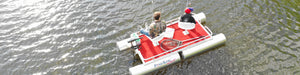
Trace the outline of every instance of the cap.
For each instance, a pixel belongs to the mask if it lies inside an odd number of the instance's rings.
[[[185,13],[189,14],[191,11],[188,7],[186,10],[185,8]]]

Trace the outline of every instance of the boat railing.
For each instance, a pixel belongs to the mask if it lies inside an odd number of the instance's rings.
[[[179,46],[176,47],[170,50],[164,52],[151,57],[145,59],[143,60],[148,60],[152,59],[153,60],[157,57],[162,55],[173,51],[177,49],[188,45],[201,40],[204,39],[205,39],[212,36],[213,33],[212,32],[207,26],[204,26],[205,30],[208,31],[209,34],[208,35],[203,37],[196,40],[192,39],[195,41],[192,41],[186,44]],[[171,25],[175,23],[178,23],[176,22],[180,19],[178,18],[174,18],[176,19],[173,19],[169,21],[166,22],[167,26]],[[199,23],[201,23],[200,21]]]
[[[179,18],[174,18],[176,19],[173,19],[169,21],[166,22],[167,26],[171,25],[178,22]]]
[[[206,26],[204,26],[205,28],[209,33],[211,36],[213,34],[211,30]]]
[[[211,35],[206,35],[208,36],[205,36],[196,40],[190,42],[186,44],[178,46],[170,50],[164,52],[151,57],[144,59],[145,60],[155,59],[157,57],[162,55],[173,51],[177,49],[188,45],[201,40],[204,39],[204,40],[209,37],[211,37]]]

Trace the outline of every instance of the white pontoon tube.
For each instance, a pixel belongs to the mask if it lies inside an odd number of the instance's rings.
[[[215,35],[211,38],[213,39],[207,39],[208,41],[203,42],[199,42],[195,44],[191,45],[180,50],[178,51],[182,51],[182,54],[181,54],[178,52],[174,52],[162,57],[158,58],[159,59],[154,59],[155,62],[146,62],[145,64],[141,64],[136,66],[129,69],[131,74],[136,75],[145,74],[153,71],[158,70],[164,67],[168,66],[181,60],[188,58],[197,54],[205,51],[218,46],[224,44],[226,40],[226,38],[224,34],[220,33],[220,34]],[[183,59],[182,58],[183,56]]]

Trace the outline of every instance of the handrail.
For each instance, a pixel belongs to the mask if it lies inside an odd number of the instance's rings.
[[[174,23],[178,23],[176,22],[177,21],[179,20],[179,18],[176,18],[166,22],[167,26],[174,24]],[[174,22],[175,21],[175,22]]]
[[[209,31],[210,35],[212,35],[213,34],[211,30],[206,26],[204,26],[207,31]]]
[[[183,45],[179,46],[176,47],[172,49],[159,54],[148,58],[143,60],[147,60],[154,59],[156,57],[157,57],[166,53],[172,52],[172,51],[182,47],[193,43],[200,40],[204,39],[208,37],[211,37],[213,33],[211,31],[207,26],[204,26],[206,30],[210,33],[209,35],[198,39]],[[166,22],[167,26],[172,24],[177,22],[173,22],[175,21],[179,19],[180,18],[176,18],[174,19],[173,19],[169,21]],[[193,39],[195,39],[194,37]],[[201,22],[200,21],[200,23],[201,23]],[[199,37],[200,37],[200,36],[199,35]]]
[[[176,18],[174,19],[173,19],[169,21],[166,22],[166,24],[172,23],[174,21],[178,20],[180,18]]]

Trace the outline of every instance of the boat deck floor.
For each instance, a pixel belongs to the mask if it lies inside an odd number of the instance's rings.
[[[190,33],[186,35],[183,34],[183,30],[184,32],[185,30],[178,27],[178,23],[179,22],[175,23],[166,27],[171,28],[175,30],[174,33],[173,38],[169,38],[165,37],[161,40],[159,42],[160,44],[163,40],[168,39],[175,39],[181,41],[187,40],[188,39],[195,38],[201,36],[208,36],[209,34],[202,25],[197,22],[194,29],[188,30],[186,30]],[[142,38],[141,40],[141,44],[140,49],[137,49],[142,53],[140,54],[144,57],[141,59],[146,59],[150,58],[154,56],[162,53],[165,52],[163,49],[161,49],[160,45],[156,46],[154,46],[149,38]],[[154,58],[158,58],[167,54],[168,54],[170,53],[166,53],[164,54],[163,54],[159,56],[158,56]],[[143,60],[141,61],[148,62],[152,60],[153,59],[148,59],[150,60]],[[179,48],[173,51],[173,52],[185,47],[187,46],[185,46],[180,48]],[[190,42],[194,40],[192,40],[190,41],[184,42],[183,44],[189,43]],[[144,35],[140,35],[142,36],[138,36],[141,37],[147,37]],[[202,41],[204,40],[199,40],[201,41],[197,41],[196,43]],[[211,38],[209,37],[205,39]],[[193,42],[192,44],[194,44]]]

